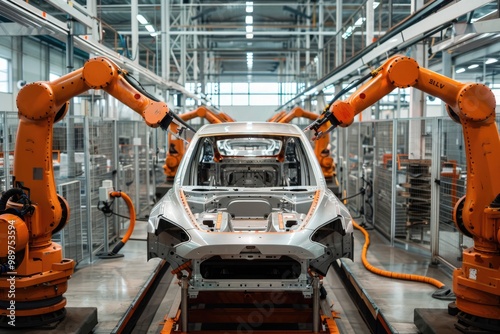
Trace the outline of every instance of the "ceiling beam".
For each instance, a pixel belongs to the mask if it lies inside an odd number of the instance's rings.
[[[77,3],[73,1],[68,1],[70,2],[58,0],[44,0],[49,4],[62,11],[76,20],[85,25],[89,28],[92,28],[92,18],[86,15],[86,9]]]
[[[27,26],[20,24],[16,22],[6,22],[4,23],[0,23],[0,36],[25,36],[48,35],[54,35],[53,31],[42,26],[35,27],[31,26]]]
[[[243,31],[227,30],[210,31],[190,30],[169,30],[169,35],[182,35],[213,36],[246,36],[247,32],[242,30]],[[334,36],[337,34],[336,31],[324,31],[320,32],[316,31],[282,31],[284,30],[269,31],[254,31],[251,33],[255,36],[303,36],[311,35],[328,36]],[[132,31],[125,31],[121,30],[123,31],[118,31],[119,34],[126,35],[130,35]],[[150,33],[146,31],[142,31],[138,33],[141,35],[150,35]]]
[[[451,22],[458,17],[464,15],[481,7],[491,2],[491,0],[482,0],[470,1],[462,0],[449,4],[449,5],[434,12],[429,13],[434,5],[445,5],[446,3],[431,2],[425,7],[411,16],[401,24],[389,31],[376,42],[367,47],[349,61],[335,69],[329,74],[315,84],[309,87],[287,102],[275,110],[282,110],[289,105],[294,105],[300,102],[303,96],[308,96],[317,94],[327,87],[340,82],[349,78],[354,74],[358,75],[359,71],[363,71],[368,69],[371,62],[375,61],[380,57],[385,57],[406,48],[422,38],[428,33]],[[417,24],[410,24],[413,20],[419,19]],[[422,18],[420,14],[425,15]]]
[[[176,90],[186,96],[194,99],[206,104],[206,101],[177,83],[165,80],[151,71],[126,58],[105,46],[91,41],[90,36],[74,36],[75,47],[90,54],[101,55],[107,57],[116,63],[121,67],[133,73],[136,71],[141,74],[141,80],[145,79],[146,82],[140,82],[144,84],[152,83],[163,89],[171,89]],[[45,12],[38,9],[28,3],[21,0],[3,0],[1,7],[2,15],[12,20],[21,24],[28,25],[38,28],[42,27],[52,32],[54,37],[62,42],[66,42],[67,35],[69,31],[66,22],[62,22],[56,19]]]

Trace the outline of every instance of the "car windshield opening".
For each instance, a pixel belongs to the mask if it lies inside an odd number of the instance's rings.
[[[278,135],[234,135],[227,135],[209,136],[199,139],[195,148],[193,159],[190,160],[186,175],[183,180],[183,185],[190,186],[241,187],[246,188],[300,186],[308,186],[315,185],[311,166],[304,148],[304,144],[299,137]]]

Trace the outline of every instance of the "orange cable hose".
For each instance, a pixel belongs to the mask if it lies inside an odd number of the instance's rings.
[[[131,236],[135,226],[136,216],[134,207],[131,199],[127,194],[120,191],[114,191],[110,193],[111,198],[112,197],[122,197],[126,203],[129,211],[130,221],[129,227],[126,233],[122,239],[121,242],[125,243],[129,240],[130,236]]]
[[[431,284],[438,288],[442,288],[445,284],[436,279],[424,276],[412,274],[393,272],[377,268],[370,264],[367,259],[367,252],[370,242],[369,233],[362,227],[353,220],[353,226],[357,229],[361,231],[365,237],[365,242],[362,249],[361,260],[366,269],[378,275],[384,276],[386,277],[427,283]]]

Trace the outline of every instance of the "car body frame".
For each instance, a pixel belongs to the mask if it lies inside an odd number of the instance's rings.
[[[300,128],[292,124],[237,122],[205,125],[194,136],[180,165],[172,189],[152,208],[148,223],[148,259],[158,257],[165,259],[175,271],[189,276],[189,295],[196,296],[199,291],[210,290],[232,291],[239,290],[287,290],[300,291],[306,296],[312,296],[311,275],[325,275],[332,263],[339,258],[353,258],[353,231],[352,218],[344,205],[328,188],[308,138]]]

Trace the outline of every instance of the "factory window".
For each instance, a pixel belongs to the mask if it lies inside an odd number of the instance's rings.
[[[277,95],[279,91],[279,83],[275,82],[269,83],[261,83],[253,82],[255,83],[250,83],[250,93],[253,94],[275,94]]]
[[[232,92],[235,94],[248,94],[249,90],[248,83],[240,83],[236,82],[232,84]]]
[[[0,92],[4,92],[6,93],[10,92],[10,86],[11,88],[10,79],[10,64],[9,60],[4,58],[0,58]]]
[[[53,81],[61,77],[59,76],[61,75],[56,74],[51,72],[50,74],[49,72],[49,81]]]
[[[231,85],[231,83],[220,83],[218,92],[222,95],[223,94],[230,94],[232,90]],[[214,92],[216,92],[215,89]]]
[[[262,105],[267,106],[277,105],[279,104],[278,97],[280,97],[276,94],[269,94],[265,95],[261,94],[251,94],[250,97],[250,103],[248,103],[252,106]]]
[[[294,97],[297,93],[297,83],[261,82],[221,82],[219,83],[208,83],[205,87],[205,92],[207,96],[215,105],[222,106],[253,106],[257,105],[276,106],[283,104]],[[186,85],[188,90],[191,86]]]
[[[196,101],[194,99],[190,98],[186,98],[185,105],[188,106],[194,106],[196,105]]]
[[[249,105],[248,100],[249,100],[247,94],[235,94],[233,95],[232,104],[234,106],[247,106]]]
[[[221,106],[231,106],[232,104],[231,95],[220,95],[219,104]]]

